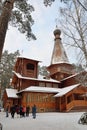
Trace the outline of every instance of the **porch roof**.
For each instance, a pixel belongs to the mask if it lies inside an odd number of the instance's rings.
[[[15,89],[7,88],[6,91],[8,98],[19,98],[17,94],[18,91]]]
[[[18,92],[18,93],[25,92],[42,92],[45,93],[43,92],[48,93],[58,93],[62,90],[59,88],[55,88],[45,87],[35,86],[31,86],[27,88]]]
[[[62,88],[60,92],[53,97],[60,97],[64,95],[72,90],[80,85],[81,84],[74,84],[76,85],[67,86],[69,87]]]

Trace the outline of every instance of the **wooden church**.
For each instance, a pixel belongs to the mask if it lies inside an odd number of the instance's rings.
[[[54,30],[54,46],[52,55],[51,62],[50,66],[46,67],[49,72],[49,78],[39,78],[38,75],[38,65],[39,61],[22,57],[18,57],[15,65],[13,73],[14,73],[12,80],[12,84],[13,88],[8,89],[8,87],[5,91],[3,98],[3,101],[4,109],[7,105],[12,106],[12,104],[18,104],[23,106],[27,106],[28,104],[31,108],[32,107],[34,103],[37,107],[37,112],[60,112],[79,111],[87,110],[87,87],[83,86],[76,80],[78,75],[80,75],[80,73],[75,73],[75,69],[72,64],[69,63],[67,56],[60,38],[61,32],[59,29],[55,29],[57,30]]]

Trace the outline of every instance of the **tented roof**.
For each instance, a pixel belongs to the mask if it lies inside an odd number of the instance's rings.
[[[54,44],[53,53],[52,53],[51,64],[58,64],[58,63],[69,63],[69,61],[68,61],[68,57],[67,57],[64,47],[63,47],[63,44],[62,45],[61,39],[59,34],[59,38],[56,38],[56,35],[55,38],[56,39]],[[56,34],[57,35],[57,34]]]

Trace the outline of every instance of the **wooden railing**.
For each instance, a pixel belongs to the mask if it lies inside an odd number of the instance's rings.
[[[70,111],[73,107],[81,106],[85,107],[83,106],[87,106],[87,101],[79,100],[75,100],[71,102],[66,105],[66,111]]]
[[[66,111],[68,111],[72,109],[74,105],[74,101],[71,102],[66,105]]]

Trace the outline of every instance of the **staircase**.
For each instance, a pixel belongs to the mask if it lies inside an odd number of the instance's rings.
[[[68,112],[87,112],[87,106],[75,106]]]

